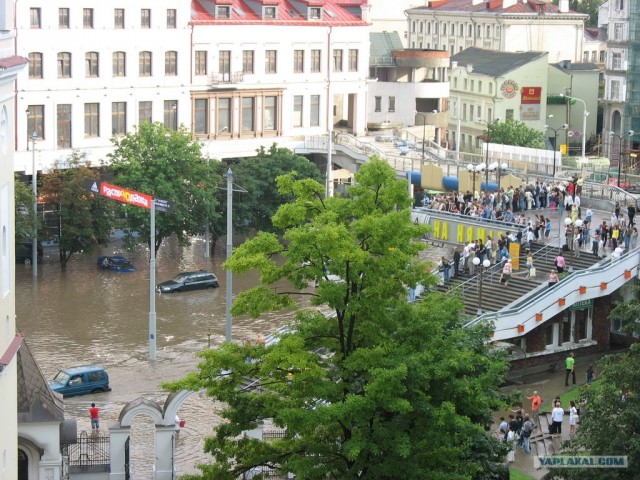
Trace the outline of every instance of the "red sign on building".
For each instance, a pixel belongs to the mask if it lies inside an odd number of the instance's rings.
[[[521,104],[541,104],[541,87],[522,87],[521,92]]]
[[[100,182],[100,194],[108,198],[124,203],[149,209],[152,207],[153,196],[130,190],[103,182]]]

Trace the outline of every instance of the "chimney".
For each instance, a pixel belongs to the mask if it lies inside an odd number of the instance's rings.
[[[361,5],[361,20],[365,22],[369,22],[369,17],[370,5],[366,4],[366,1],[365,4]]]
[[[472,0],[472,5],[475,6],[479,5],[480,4],[484,3],[484,0]]]
[[[559,0],[559,12],[562,13],[568,13],[569,11],[569,0]]]
[[[509,8],[517,4],[517,0],[503,0],[502,8],[504,9]]]
[[[467,73],[472,73],[473,71],[473,64],[467,64],[466,67]]]
[[[457,68],[458,64],[458,62],[456,61],[451,61],[451,69],[453,69]]]

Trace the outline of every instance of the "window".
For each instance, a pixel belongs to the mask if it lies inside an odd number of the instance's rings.
[[[277,14],[277,10],[276,6],[264,6],[263,9],[263,18],[266,19],[275,19]]]
[[[612,68],[615,70],[620,70],[622,67],[622,54],[620,53],[613,53],[612,58]]]
[[[90,29],[94,28],[94,25],[93,8],[84,8],[83,11],[83,27],[86,29]]]
[[[67,52],[61,52],[57,54],[57,62],[58,78],[71,78],[71,53]]]
[[[481,112],[481,106],[477,106],[476,115],[476,117],[479,121],[482,117]]]
[[[42,63],[43,59],[43,54],[38,52],[33,52],[28,54],[29,67],[29,79],[43,79]]]
[[[600,63],[605,63],[606,59],[606,52],[607,51],[604,50],[600,51],[599,58]]]
[[[486,38],[489,39],[491,38],[491,27],[492,26],[488,25],[486,27]]]
[[[304,50],[294,50],[294,73],[303,73],[304,71]]]
[[[114,52],[113,54],[112,69],[112,73],[113,77],[126,77],[126,52]]]
[[[140,101],[138,107],[138,120],[139,124],[146,122],[152,122],[152,101]]]
[[[483,82],[482,81],[478,81],[478,93],[482,93]]]
[[[493,93],[493,83],[489,83],[489,94],[492,95]]]
[[[195,75],[207,75],[207,51],[195,51]]]
[[[311,50],[311,64],[310,68],[312,73],[317,73],[321,72],[321,50],[317,49],[313,49],[315,50]]]
[[[168,100],[164,102],[164,127],[173,130],[177,130],[178,126],[177,111],[177,100]]]
[[[375,106],[374,111],[376,112],[380,112],[381,110],[381,105],[382,97],[380,96],[375,96]]]
[[[195,99],[194,104],[194,133],[199,134],[208,134],[208,99]]]
[[[293,127],[302,127],[303,123],[303,95],[297,95],[293,97]]]
[[[618,23],[614,24],[614,40],[617,41],[622,41],[623,35],[623,24],[621,23]]]
[[[316,127],[320,125],[320,95],[311,95],[310,100],[310,126]]]
[[[471,38],[472,36],[473,38],[473,25],[468,25],[468,34],[467,36]]]
[[[40,29],[41,27],[41,9],[39,8],[30,8],[30,28],[33,29]]]
[[[124,29],[125,27],[125,13],[124,9],[120,8],[116,8],[115,10],[114,8],[114,28],[117,29]]]
[[[66,29],[70,28],[69,8],[59,8],[59,28],[62,29]]]
[[[500,26],[496,26],[495,29],[495,35],[496,39],[499,39],[500,37]]]
[[[390,96],[388,99],[388,103],[389,103],[388,107],[388,111],[391,112],[395,112],[395,96]]]
[[[623,10],[624,10],[624,0],[616,0],[616,10],[620,11]]]
[[[231,51],[219,51],[219,73],[222,77],[222,80],[226,82],[230,82],[230,74],[231,68],[230,63],[231,55]]]
[[[588,51],[584,51],[583,54],[583,63],[587,63],[589,60],[589,53]]]
[[[165,76],[177,76],[177,51],[169,51],[165,53]]]
[[[343,68],[343,51],[339,49],[334,49],[333,52],[333,68],[335,72],[341,72]]]
[[[466,121],[467,119],[467,104],[465,103],[463,103],[462,110],[462,120]]]
[[[27,136],[32,137],[34,131],[40,139],[44,139],[44,105],[28,105],[27,124]]]
[[[151,10],[149,9],[141,9],[141,28],[146,29],[152,28],[151,27]]]
[[[265,73],[269,74],[273,74],[277,73],[277,50],[266,50],[265,55]]]
[[[454,77],[453,81],[454,85],[454,89],[457,89],[458,87],[458,78],[456,77]]]
[[[166,18],[167,26],[168,29],[175,29],[177,25],[177,13],[176,9],[167,9],[167,14]]]
[[[59,104],[57,107],[57,148],[66,149],[72,148],[71,137],[71,104]]]
[[[126,102],[112,102],[112,135],[122,135],[126,134]]]
[[[474,109],[473,105],[469,105],[469,121],[473,122],[474,118]]]
[[[513,119],[514,117],[514,110],[512,109],[507,109],[505,113],[506,120]]]
[[[243,73],[248,74],[254,74],[254,50],[243,50]]]
[[[442,26],[442,34],[446,36],[447,34],[447,25],[445,22]]]
[[[469,79],[465,78],[463,84],[464,82],[464,88],[463,88],[464,90],[468,90],[468,80]]]
[[[459,24],[459,36],[464,36],[464,26],[461,22],[461,24]]]
[[[144,77],[152,75],[152,52],[147,51],[139,52],[139,76]]]
[[[221,19],[230,19],[231,10],[229,6],[217,6],[216,14],[216,18]]]
[[[277,126],[277,96],[268,96],[264,98],[264,130],[276,130]]]
[[[322,9],[319,7],[309,7],[309,17],[307,18],[314,20],[320,20],[321,18],[322,13]]]
[[[591,60],[592,63],[596,63],[597,62],[598,54],[597,56],[598,52],[596,51],[592,51]]]
[[[471,80],[470,83],[470,91],[472,92],[474,91],[475,81],[476,80]]]
[[[242,129],[243,132],[250,132],[254,131],[254,120],[255,98],[251,97],[243,97],[241,100],[241,105],[242,109],[241,113],[242,117],[241,119]]]
[[[217,123],[217,133],[230,132],[231,118],[231,98],[218,98]]]
[[[349,71],[352,72],[357,72],[358,70],[358,50],[356,49],[350,49],[349,52]]]
[[[610,99],[614,101],[619,101],[620,99],[620,81],[616,80],[612,80],[610,85],[611,87],[611,97]]]
[[[84,106],[85,137],[99,137],[99,109],[100,105],[97,103],[85,103]]]
[[[87,52],[85,55],[85,76],[88,78],[95,78],[99,77],[99,52]]]
[[[491,108],[488,108],[487,111],[487,122],[491,123],[493,120],[493,113]]]

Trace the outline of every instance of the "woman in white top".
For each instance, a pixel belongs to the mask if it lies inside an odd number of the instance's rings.
[[[510,449],[507,455],[507,459],[508,463],[513,463],[515,460],[516,446],[515,437],[515,433],[510,424],[508,427],[507,440]]]
[[[571,437],[575,434],[578,417],[577,407],[576,409],[575,401],[571,400],[570,403],[569,418],[570,431],[569,433]]]
[[[557,435],[560,435],[562,432],[562,424],[564,413],[563,409],[560,402],[556,402],[555,406],[552,411],[552,423],[551,427],[552,431],[550,433]]]

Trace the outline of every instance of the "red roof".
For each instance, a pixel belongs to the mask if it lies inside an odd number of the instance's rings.
[[[0,69],[5,70],[14,67],[27,64],[29,60],[23,57],[14,55],[14,56],[7,57],[0,59]]]
[[[469,12],[480,13],[485,12],[493,14],[497,13],[516,14],[563,14],[559,10],[558,6],[546,1],[538,0],[516,0],[515,4],[503,9],[503,0],[490,0],[481,2],[475,5],[472,4],[472,0],[432,0],[429,6],[423,6],[414,8],[409,10],[416,12],[425,11],[458,12]],[[564,14],[569,15],[575,15],[579,13],[571,10]]]
[[[16,333],[14,338],[0,358],[0,371],[2,371],[12,360],[19,349],[21,345],[24,340],[24,335],[20,333]]]
[[[253,11],[244,0],[192,0],[192,7],[191,22],[195,25],[230,25],[247,24],[324,26],[329,25],[352,26],[359,26],[368,24],[358,14],[359,8],[354,12],[354,7],[359,7],[363,5],[367,5],[368,0],[302,0],[307,6],[320,6],[323,10],[321,19],[308,20],[305,11],[295,6],[287,0],[259,0],[264,5],[277,6],[277,14],[275,19],[264,19]],[[215,5],[231,5],[231,19],[215,18]]]

